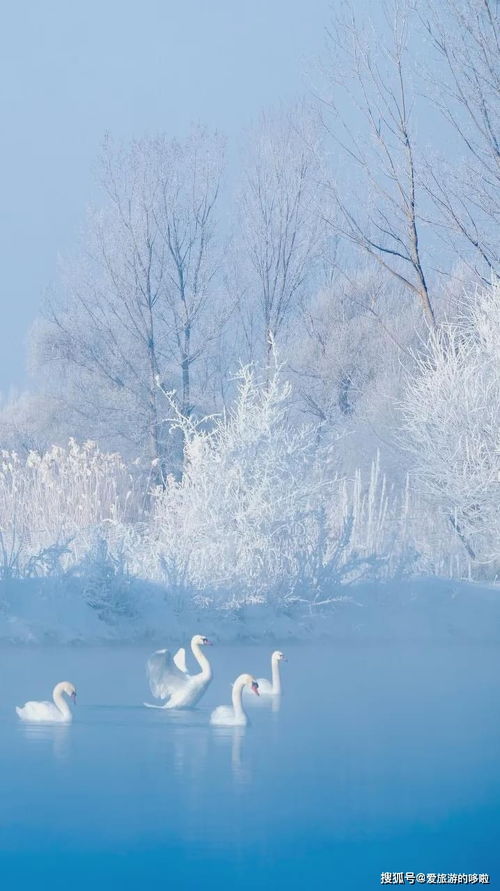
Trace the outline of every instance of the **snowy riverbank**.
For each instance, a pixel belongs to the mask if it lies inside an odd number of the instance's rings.
[[[220,608],[183,603],[182,597],[169,597],[161,586],[136,580],[130,582],[121,612],[107,610],[100,604],[91,605],[84,579],[74,577],[69,579],[32,579],[0,582],[0,642],[34,644],[38,643],[87,644],[118,642],[174,642],[183,640],[198,628],[219,642],[269,640],[305,640],[324,637],[334,640],[396,640],[446,642],[455,641],[500,642],[500,586],[490,586],[453,580],[425,578],[347,586],[331,595],[339,599],[323,607],[297,602],[286,607],[257,602]]]

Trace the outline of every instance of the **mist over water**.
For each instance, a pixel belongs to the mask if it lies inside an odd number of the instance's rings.
[[[329,879],[334,889],[367,889],[379,886],[381,871],[482,872],[498,873],[496,817],[500,787],[498,682],[500,657],[496,648],[357,644],[351,645],[289,646],[283,671],[284,693],[279,709],[254,706],[248,728],[213,728],[207,723],[213,706],[230,702],[230,683],[241,670],[269,676],[269,646],[214,647],[215,679],[198,710],[173,713],[145,709],[140,703],[149,697],[144,674],[145,648],[2,649],[0,843],[3,888],[86,888],[91,887],[137,889],[158,881],[173,882],[177,888],[306,888]],[[56,680],[71,679],[79,689],[74,721],[70,726],[22,725],[13,708],[30,698],[46,698]]]

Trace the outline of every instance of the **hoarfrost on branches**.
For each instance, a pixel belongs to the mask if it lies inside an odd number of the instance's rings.
[[[417,372],[408,382],[404,405],[405,419],[403,442],[413,457],[415,475],[421,481],[433,502],[449,520],[472,558],[497,563],[500,558],[499,538],[500,452],[500,286],[497,280],[489,287],[472,291],[465,296],[460,317],[452,323],[445,323],[431,337],[427,351],[418,360]]]
[[[179,482],[170,477],[165,491],[157,492],[153,524],[160,546],[167,579],[181,576],[186,586],[228,589],[236,587],[235,595],[289,589],[297,575],[297,564],[308,547],[319,504],[331,495],[335,477],[329,475],[316,448],[314,428],[307,426],[293,428],[289,421],[290,385],[282,380],[277,368],[267,383],[260,381],[254,368],[246,367],[239,373],[237,398],[234,407],[207,430],[181,417],[178,421],[185,438],[184,474]]]

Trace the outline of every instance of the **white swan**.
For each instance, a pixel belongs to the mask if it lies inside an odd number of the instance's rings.
[[[282,691],[279,663],[282,661],[287,661],[285,655],[280,651],[273,651],[271,659],[272,681],[265,679],[258,679],[259,689],[260,693],[265,696],[280,696]]]
[[[169,699],[164,705],[157,705],[144,703],[147,707],[167,709],[180,708],[191,708],[197,703],[204,693],[212,679],[212,671],[209,661],[201,650],[202,646],[211,645],[208,639],[202,635],[194,635],[191,641],[191,649],[202,671],[194,675],[190,675],[186,669],[185,648],[180,648],[173,657],[166,649],[156,651],[149,659],[146,667],[149,684],[153,696],[160,699]]]
[[[231,726],[243,726],[248,723],[248,719],[242,704],[242,696],[243,688],[247,687],[252,690],[255,694],[259,695],[259,686],[256,680],[249,674],[241,674],[235,681],[232,688],[232,706],[218,706],[212,713],[210,717],[210,723],[214,725]]]
[[[52,691],[53,702],[45,701],[29,701],[22,707],[16,707],[16,711],[21,720],[28,722],[70,722],[72,719],[72,713],[67,702],[63,697],[63,693],[69,696],[76,703],[76,688],[69,682],[65,681],[57,684]]]

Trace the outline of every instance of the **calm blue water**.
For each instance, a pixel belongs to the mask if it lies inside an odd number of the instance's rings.
[[[230,701],[230,681],[242,671],[268,676],[269,647],[215,647],[211,652],[217,677],[198,710],[176,714],[146,710],[140,705],[148,695],[144,674],[145,648],[4,649],[0,651],[0,888],[5,889],[144,889],[156,886],[177,888],[312,889],[320,885],[340,891],[379,888],[381,871],[448,872],[490,872],[493,887],[500,887],[500,861],[497,814],[500,797],[500,655],[495,648],[354,645],[286,646],[289,661],[283,670],[285,691],[280,711],[252,709],[252,725],[244,730],[210,728],[207,720],[212,707]],[[69,679],[77,685],[79,700],[71,727],[26,726],[18,722],[13,706],[30,698],[45,698],[55,681]]]

